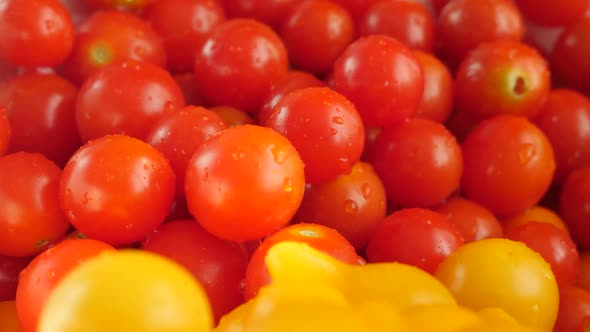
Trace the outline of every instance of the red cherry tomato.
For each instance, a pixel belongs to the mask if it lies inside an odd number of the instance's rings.
[[[95,9],[105,9],[127,11],[136,11],[144,8],[149,5],[152,0],[126,0],[122,1],[118,0],[83,0],[87,5]]]
[[[195,58],[194,71],[198,80],[198,91],[207,101],[215,106],[226,105],[252,112],[257,112],[262,105],[264,98],[268,93],[273,82],[285,74],[288,68],[287,52],[282,42],[275,32],[265,25],[250,19],[232,19],[221,24],[214,29]]]
[[[502,226],[493,214],[485,207],[471,200],[460,197],[453,197],[435,210],[446,216],[450,222],[455,225],[466,243],[489,238],[501,238],[503,234]]]
[[[106,250],[114,250],[114,248],[107,244],[102,242],[90,239],[79,239],[75,240],[64,240],[53,247],[48,249],[33,259],[27,267],[21,272],[16,295],[16,304],[18,316],[25,332],[29,331],[32,332],[37,331],[37,326],[41,312],[46,301],[51,292],[57,284],[66,274],[83,262],[96,256]]]
[[[587,330],[590,323],[590,292],[576,287],[571,287],[560,290],[559,309],[557,318],[553,332],[565,332],[582,331]]]
[[[581,252],[579,256],[580,259],[579,262],[578,278],[575,285],[578,287],[590,292],[590,253],[586,252]]]
[[[0,105],[5,105],[12,130],[9,152],[27,151],[41,153],[62,167],[81,144],[75,119],[75,104],[78,91],[74,85],[57,75],[53,74],[39,74],[33,73],[14,77],[10,80],[0,83]]]
[[[461,148],[451,133],[447,131],[443,125],[429,120],[421,119],[410,119],[398,125],[384,129],[379,135],[371,148],[371,154],[369,158],[383,182],[387,195],[388,200],[396,206],[403,207],[430,207],[440,203],[458,189],[462,172],[462,163]]]
[[[453,87],[453,77],[449,69],[439,60],[435,56],[418,51],[414,51],[414,55],[422,67],[424,78],[424,91],[419,105],[414,117],[429,119],[441,123],[445,123],[451,114],[453,107],[454,90]]]
[[[336,3],[329,0],[316,0],[314,1],[303,1],[292,9],[286,18],[281,30],[281,37],[288,51],[289,59],[295,67],[317,74],[324,74],[331,70],[336,59],[352,41],[354,36],[354,23],[348,12]]]
[[[64,235],[70,225],[59,207],[58,194],[58,185],[61,174],[60,168],[41,154],[21,152],[17,152],[0,158],[0,200],[2,208],[0,208],[0,255],[21,256],[30,256],[42,251],[59,239]]]
[[[590,0],[571,0],[563,2],[554,0],[514,0],[524,17],[538,24],[548,26],[565,26],[584,18],[588,13],[590,9]]]
[[[294,242],[302,242],[335,258],[346,263],[353,264],[361,264],[361,261],[354,248],[346,239],[336,231],[328,227],[309,223],[302,223],[289,226],[278,231],[263,241],[256,249],[249,262],[247,267],[244,288],[244,294],[246,301],[255,297],[260,288],[272,282],[272,280],[265,263],[265,258],[269,249],[276,244],[287,241]]]
[[[434,51],[435,45],[435,31],[436,33],[435,19],[430,11],[423,3],[404,0],[383,0],[376,3],[369,8],[363,17],[358,23],[359,35],[364,36],[379,34],[388,35],[398,40],[410,48],[426,52],[430,52]]]
[[[497,215],[504,216],[514,215],[536,204],[543,196],[551,184],[555,168],[555,162],[552,148],[548,140],[540,130],[524,117],[508,115],[500,115],[481,122],[469,135],[463,143],[463,149],[464,169],[462,181],[462,189],[466,196],[483,205]]]
[[[127,60],[148,62],[162,67],[166,66],[166,56],[164,46],[160,37],[154,30],[148,21],[132,14],[115,11],[98,11],[84,21],[78,29],[75,45],[70,56],[64,65],[64,75],[74,82],[80,84],[94,72],[105,66]]]
[[[219,239],[208,233],[196,222],[192,220],[175,220],[162,225],[158,229],[148,236],[143,246],[145,250],[157,253],[173,260],[185,267],[201,282],[210,300],[216,321],[239,305],[243,302],[242,286],[248,261],[247,251],[236,243]]]
[[[206,139],[218,132],[227,128],[221,117],[214,112],[201,107],[189,106],[174,113],[168,114],[159,121],[153,128],[147,136],[146,142],[162,152],[169,161],[176,176],[176,191],[178,196],[184,196],[184,192],[185,174],[189,161],[194,153]]]
[[[501,221],[505,233],[510,231],[515,228],[530,222],[538,222],[547,223],[559,228],[567,232],[568,231],[567,227],[561,217],[556,213],[550,209],[537,205],[536,205],[528,209],[527,209],[520,213],[512,216]]]
[[[223,6],[227,15],[231,18],[252,18],[268,25],[278,31],[281,27],[286,17],[289,13],[301,0],[219,0]]]
[[[185,184],[186,194],[189,210],[205,230],[220,238],[236,241],[244,241],[262,238],[287,224],[295,214],[300,205],[303,196],[305,183],[303,164],[296,149],[286,138],[269,128],[251,125],[243,125],[224,130],[205,141],[192,157],[187,168]]]
[[[10,143],[12,132],[10,123],[7,114],[6,109],[0,105],[0,157],[4,155],[6,152]]]
[[[239,125],[250,124],[256,124],[256,120],[247,112],[228,106],[219,106],[209,109],[218,115],[228,127],[234,127]]]
[[[585,74],[590,71],[590,64],[587,60],[590,56],[590,18],[586,18],[571,25],[563,31],[555,45],[550,59],[552,72],[555,77],[561,80],[570,87],[580,90],[585,93],[590,92],[590,76]]]
[[[543,131],[551,143],[555,154],[556,166],[555,182],[560,183],[565,179],[570,172],[577,168],[590,164],[590,119],[590,100],[585,96],[573,90],[565,89],[558,89],[552,91],[541,108],[538,115],[534,120],[535,124]]]
[[[371,6],[382,0],[333,0],[346,9],[357,21],[361,19],[366,13]]]
[[[560,199],[560,213],[566,223],[572,237],[579,246],[584,249],[590,249],[590,211],[587,206],[590,206],[590,164],[571,172],[563,184]]]
[[[361,38],[352,43],[337,60],[334,66],[334,88],[354,103],[366,125],[375,126],[389,126],[400,122],[404,119],[414,115],[422,97],[424,86],[424,79],[420,64],[409,49],[393,38],[383,35],[374,35]]]
[[[288,138],[300,154],[305,166],[305,178],[307,183],[315,184],[326,183],[349,171],[354,164],[359,161],[364,146],[364,129],[362,121],[353,104],[340,94],[326,87],[312,87],[294,91],[283,98],[276,106],[266,125]]]
[[[192,71],[194,59],[197,52],[203,45],[209,33],[218,25],[225,20],[225,15],[221,6],[217,0],[156,0],[147,8],[146,17],[151,23],[156,31],[163,39],[168,61],[167,65],[171,71],[180,73]]]
[[[0,255],[0,301],[13,301],[16,296],[16,291],[20,272],[28,265],[31,260],[31,257],[19,257]]]
[[[151,128],[167,114],[177,112],[177,108],[182,108],[185,104],[182,92],[170,74],[159,67],[145,62],[126,61],[121,63],[110,65],[98,71],[89,78],[80,89],[76,107],[76,119],[81,137],[85,142],[110,134],[125,134],[142,140],[146,139]]]
[[[74,42],[74,27],[70,16],[65,7],[57,0],[3,0],[0,6],[0,36],[2,36],[2,43],[0,43],[0,58],[15,66],[38,67],[48,66],[52,67],[61,64],[71,52]]]
[[[121,135],[108,135],[87,143],[74,154],[64,169],[59,188],[61,207],[75,227],[87,236],[115,245],[127,244],[141,240],[164,221],[169,212],[174,197],[175,187],[175,177],[169,162],[159,151],[147,144],[132,137]]]
[[[387,217],[377,227],[367,245],[366,253],[369,263],[386,262],[398,262],[416,266],[430,273],[434,273],[441,262],[449,255],[462,245],[464,241],[455,225],[450,222],[444,215],[430,210],[411,208],[397,211]]]

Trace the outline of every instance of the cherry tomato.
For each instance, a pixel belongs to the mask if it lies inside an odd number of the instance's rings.
[[[567,84],[567,86],[578,89],[585,93],[590,92],[590,77],[584,73],[590,71],[590,64],[587,60],[590,55],[590,18],[586,18],[570,25],[562,33],[556,43],[550,58],[551,68],[553,75]]]
[[[307,183],[314,184],[327,183],[340,175],[348,173],[353,165],[360,160],[364,142],[364,129],[363,122],[353,104],[342,95],[327,87],[312,87],[302,89],[292,92],[283,98],[275,107],[266,125],[286,137],[298,151],[305,165],[305,179]]]
[[[74,27],[70,16],[65,7],[58,0],[31,0],[27,1],[17,0],[3,0],[0,9],[0,34],[2,38],[0,45],[0,58],[15,66],[38,67],[48,66],[52,67],[61,64],[71,52],[74,42]]]
[[[16,291],[20,272],[26,267],[31,260],[31,257],[19,257],[0,255],[0,301],[13,301],[16,296]]]
[[[574,287],[565,288],[560,290],[559,311],[553,332],[563,332],[586,331],[590,325],[590,292],[580,288]]]
[[[228,128],[221,117],[214,112],[201,107],[192,106],[188,106],[165,116],[156,124],[147,136],[146,142],[160,151],[169,160],[176,177],[176,191],[178,196],[184,196],[185,173],[190,159],[197,148],[208,138],[218,132]]]
[[[281,27],[286,17],[289,13],[301,0],[220,0],[228,16],[232,18],[252,18],[268,25],[278,31]]]
[[[89,78],[80,89],[76,107],[76,119],[81,137],[85,142],[110,134],[125,134],[142,140],[146,139],[151,128],[167,114],[172,114],[185,105],[182,92],[170,74],[157,66],[144,62],[127,61],[108,66],[98,71]]]
[[[350,45],[337,60],[334,65],[334,88],[354,103],[366,125],[375,126],[388,126],[398,123],[414,114],[421,100],[424,87],[424,78],[420,64],[410,49],[391,37],[383,35],[374,35],[358,39]]]
[[[70,225],[59,207],[58,194],[58,185],[62,170],[52,162],[40,154],[23,152],[18,152],[0,157],[0,201],[2,205],[0,212],[0,255],[21,256],[29,256],[41,252],[63,236]]]
[[[107,244],[99,241],[88,239],[79,239],[77,240],[65,240],[59,243],[55,246],[46,250],[32,260],[28,266],[21,272],[16,295],[16,306],[19,319],[22,324],[24,331],[36,332],[37,328],[39,317],[45,303],[50,293],[66,274],[83,262],[96,256],[106,250],[114,250],[114,248]]]
[[[257,239],[266,236],[287,224],[295,214],[301,203],[305,185],[303,164],[295,147],[284,137],[271,129],[253,125],[243,125],[224,130],[205,141],[192,157],[187,168],[185,184],[187,202],[191,213],[205,230],[220,238],[235,241],[244,241]]]
[[[536,115],[550,90],[550,76],[547,64],[543,58],[536,50],[518,42],[508,41],[482,43],[465,57],[457,71],[455,83],[456,103],[457,108],[468,113],[472,118],[483,119],[499,114],[510,114],[519,115],[531,118]]]
[[[33,73],[17,76],[0,84],[0,105],[6,105],[6,110],[12,131],[9,152],[27,151],[41,153],[62,167],[71,156],[82,144],[78,132],[75,119],[75,104],[78,91],[74,85],[57,75],[53,74],[39,74]]]
[[[501,238],[503,234],[502,226],[493,214],[485,207],[471,200],[458,196],[450,199],[441,206],[436,209],[436,211],[446,216],[450,222],[455,225],[466,243],[480,240],[488,238]]]
[[[434,51],[435,43],[435,31],[436,33],[435,19],[427,7],[423,3],[404,0],[382,0],[369,7],[362,19],[358,23],[358,29],[361,36],[380,34],[388,35],[398,40],[410,48],[426,52],[430,52]]]
[[[285,74],[288,68],[287,52],[281,40],[273,30],[263,24],[251,19],[231,19],[221,24],[214,29],[195,58],[194,71],[198,80],[198,91],[207,101],[215,106],[225,105],[252,112],[258,111],[273,82]]]
[[[499,115],[480,123],[469,135],[463,143],[464,170],[462,180],[462,189],[466,196],[483,205],[497,215],[504,216],[514,215],[536,204],[546,192],[551,183],[555,168],[555,162],[552,148],[548,140],[540,130],[525,118],[511,115]]]
[[[453,107],[454,90],[453,89],[453,77],[449,69],[439,60],[435,56],[415,50],[414,55],[422,67],[424,78],[424,91],[419,105],[414,117],[429,119],[441,123],[445,123],[451,114]]]
[[[509,0],[453,0],[443,7],[439,17],[437,38],[439,39],[441,56],[453,67],[459,64],[469,51],[476,47],[481,43],[502,40],[522,41],[525,30],[523,20],[516,6]]]
[[[217,114],[223,121],[228,127],[234,127],[239,125],[250,124],[256,124],[255,119],[248,113],[244,111],[228,106],[219,106],[213,107],[210,110]]]
[[[579,256],[575,245],[566,231],[548,223],[538,222],[532,221],[513,228],[505,233],[505,238],[522,242],[531,249],[537,252],[550,264],[559,287],[562,288],[572,286],[575,282],[577,278],[579,262]]]
[[[361,19],[366,13],[369,8],[374,4],[381,0],[333,0],[336,2],[349,11],[349,12],[357,21]]]
[[[6,152],[10,143],[11,138],[12,134],[11,126],[8,118],[6,109],[0,105],[0,157],[4,155]]]
[[[166,63],[166,56],[164,46],[160,37],[154,30],[147,20],[142,19],[135,15],[116,11],[98,11],[84,21],[79,28],[74,47],[64,66],[64,75],[74,82],[80,84],[93,73],[105,66],[127,60],[141,61],[164,67]]]
[[[221,6],[217,0],[156,0],[151,3],[146,12],[146,17],[151,23],[156,31],[162,37],[167,57],[167,64],[169,69],[174,72],[187,72],[192,71],[194,59],[197,52],[203,45],[209,33],[211,33],[215,27],[225,20],[225,15]]]
[[[354,36],[354,22],[348,12],[338,4],[330,0],[316,0],[314,1],[303,1],[294,7],[287,16],[281,30],[281,37],[288,51],[289,59],[295,67],[317,74],[324,74],[331,70],[336,59],[352,41]]]
[[[539,222],[548,223],[553,225],[567,232],[567,228],[565,223],[559,215],[550,209],[537,205],[532,207],[525,210],[518,214],[502,220],[502,225],[505,231],[507,232],[515,228],[525,224],[529,222]]]
[[[142,239],[162,222],[168,214],[174,197],[175,187],[175,177],[169,162],[159,151],[147,144],[132,137],[121,135],[109,135],[89,142],[76,152],[65,167],[60,181],[59,192],[61,207],[74,226],[88,237],[97,239],[113,245],[128,244]]]
[[[2,332],[22,332],[23,329],[17,315],[15,301],[0,301],[0,326],[2,326]]]
[[[83,0],[87,5],[95,9],[129,11],[136,11],[144,8],[149,5],[152,0]]]
[[[242,285],[248,261],[247,253],[241,246],[236,243],[219,239],[208,233],[196,222],[192,220],[175,220],[162,225],[153,233],[148,236],[143,247],[146,250],[168,257],[188,269],[204,288],[209,298],[216,321],[239,305],[243,302]]]
[[[566,2],[562,2],[553,0],[514,0],[523,15],[530,20],[541,25],[550,26],[561,26],[568,25],[581,19],[584,18],[590,9],[590,1],[586,0],[571,0]]]
[[[386,210],[386,200],[384,187],[371,165],[365,162],[359,162],[353,166],[350,173],[341,176],[332,181],[325,184],[310,185],[306,188],[302,203],[298,211],[296,220],[312,222],[333,228],[350,241],[356,249],[364,248],[369,238],[379,223],[385,218]]]
[[[302,242],[335,258],[346,263],[353,264],[360,264],[361,262],[352,245],[341,235],[337,231],[325,226],[309,223],[302,223],[289,226],[282,229],[265,239],[260,246],[256,249],[249,262],[247,268],[245,282],[244,295],[247,301],[256,296],[260,288],[272,282],[272,281],[266,266],[265,260],[268,250],[277,243],[286,242]]]
[[[369,158],[383,182],[387,193],[388,200],[396,206],[405,207],[430,207],[440,203],[458,189],[463,168],[462,164],[461,148],[451,133],[448,132],[442,124],[433,121],[422,119],[410,119],[398,125],[384,129],[376,139]]]
[[[590,204],[590,165],[572,171],[563,184],[559,203],[561,215],[565,221],[572,237],[579,246],[584,249],[590,249],[590,230],[589,226],[590,220],[590,211],[588,207]]]
[[[590,253],[586,252],[581,252],[579,255],[579,263],[578,278],[575,285],[578,287],[590,292]]]

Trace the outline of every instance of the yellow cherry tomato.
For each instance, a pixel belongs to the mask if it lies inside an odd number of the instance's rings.
[[[423,305],[421,306],[415,306],[403,312],[404,316],[409,326],[412,331],[426,331],[449,332],[459,332],[466,328],[483,324],[483,321],[472,310],[454,305]]]
[[[0,331],[5,332],[22,332],[23,330],[18,318],[16,310],[16,306],[14,301],[0,301]]]
[[[210,332],[212,327],[212,312],[206,295],[202,287],[190,273],[179,265],[168,259],[148,252],[135,250],[124,250],[115,252],[104,253],[80,265],[63,278],[49,297],[40,319],[39,332],[103,332],[114,331],[137,332]]]
[[[436,272],[436,277],[451,290],[459,304],[476,310],[488,307],[496,307],[501,308],[523,325],[549,332],[553,327],[557,316],[559,296],[556,282],[550,266],[541,256],[522,243],[505,239],[486,239],[467,244],[461,247],[443,261]]]

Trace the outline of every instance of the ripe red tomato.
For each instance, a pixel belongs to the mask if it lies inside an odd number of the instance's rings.
[[[514,0],[524,17],[538,24],[546,26],[565,26],[584,18],[588,13],[590,9],[590,0],[571,0],[563,2],[554,0]]]
[[[288,68],[287,52],[281,40],[275,32],[267,26],[254,20],[248,19],[231,19],[221,24],[214,29],[195,58],[194,71],[198,80],[198,91],[207,101],[215,106],[225,105],[252,112],[258,111],[273,82],[285,74]]]
[[[16,291],[20,272],[28,265],[31,260],[31,257],[19,257],[0,255],[0,301],[13,301],[16,296]]]
[[[414,114],[421,100],[424,87],[424,78],[420,64],[411,51],[401,43],[391,37],[383,35],[374,35],[361,38],[352,43],[343,53],[334,64],[334,88],[354,103],[366,125],[375,126],[388,126],[398,123]]]
[[[503,228],[505,233],[510,231],[514,228],[518,227],[525,224],[529,222],[541,222],[550,224],[563,230],[567,232],[568,231],[567,227],[561,217],[556,213],[550,209],[537,205],[534,206],[508,218],[501,221]]]
[[[2,205],[0,212],[0,255],[21,256],[29,256],[41,252],[63,236],[70,225],[59,207],[58,194],[58,185],[61,174],[60,168],[42,155],[36,153],[18,152],[0,157],[0,201]]]
[[[20,274],[18,286],[16,294],[16,304],[18,316],[25,332],[36,332],[40,315],[44,305],[49,295],[54,288],[67,273],[85,261],[94,257],[106,250],[114,250],[114,248],[107,244],[102,242],[90,239],[78,239],[74,240],[64,240],[53,247],[46,250],[33,259],[30,263]]]
[[[178,196],[184,196],[185,186],[185,175],[188,164],[193,154],[207,138],[228,127],[224,122],[222,118],[215,113],[202,107],[189,106],[179,110],[178,112],[168,114],[161,119],[153,128],[147,136],[146,142],[160,151],[169,160],[176,177],[176,191]]]
[[[329,88],[323,87],[312,87],[298,90],[290,93],[281,100],[274,109],[266,125],[286,137],[298,151],[305,165],[305,179],[307,183],[314,184],[327,183],[340,175],[348,173],[354,164],[359,161],[364,146],[364,129],[362,121],[353,104],[342,95]]]
[[[219,106],[209,109],[218,115],[228,127],[234,127],[239,125],[250,124],[256,124],[256,120],[252,117],[250,113],[228,106]]]
[[[244,286],[244,295],[246,300],[254,298],[258,292],[260,288],[272,282],[271,277],[266,266],[265,260],[268,250],[275,244],[288,241],[293,242],[302,242],[335,258],[343,262],[351,264],[361,264],[362,262],[352,245],[341,235],[337,231],[325,226],[309,223],[302,223],[289,226],[282,229],[270,236],[261,243],[254,252],[247,266],[246,275]]]
[[[94,72],[105,66],[127,60],[141,61],[164,67],[166,63],[166,56],[164,46],[160,37],[154,30],[148,21],[132,14],[115,11],[97,11],[80,25],[73,50],[64,65],[64,75],[74,82],[80,84]]]
[[[538,112],[550,90],[550,75],[547,63],[544,59],[535,49],[514,41],[498,41],[481,44],[465,57],[457,71],[455,83],[456,107],[462,111],[467,112],[473,119],[483,119],[499,114],[511,114],[524,116],[530,118],[534,117]]]
[[[579,263],[578,278],[575,285],[578,287],[590,292],[590,253],[586,252],[579,252],[579,259],[580,257]]]
[[[548,140],[539,129],[524,117],[509,115],[499,115],[480,123],[469,135],[463,143],[463,149],[464,170],[462,180],[462,189],[466,196],[483,205],[497,215],[502,216],[514,215],[536,204],[543,196],[551,184],[555,168],[555,162],[552,148]]]
[[[453,0],[443,7],[439,17],[437,38],[439,39],[441,56],[453,67],[459,64],[469,51],[476,47],[481,43],[502,40],[522,41],[525,30],[523,20],[516,6],[509,0]]]
[[[587,60],[590,56],[590,18],[587,18],[572,24],[563,31],[556,43],[550,58],[552,74],[558,79],[562,80],[568,86],[579,90],[584,93],[590,92],[590,76],[585,74],[590,71],[590,64]]]
[[[278,31],[281,27],[286,17],[289,13],[301,0],[219,0],[223,6],[229,18],[252,18],[268,25]]]
[[[3,0],[0,6],[0,36],[2,36],[2,43],[0,43],[0,58],[15,66],[38,67],[48,66],[52,67],[61,64],[71,52],[74,42],[74,27],[70,16],[66,8],[57,0],[31,0],[27,1],[17,0]]]
[[[152,0],[127,0],[123,1],[117,0],[83,0],[87,5],[95,9],[129,11],[136,11],[144,8],[149,5]]]
[[[501,238],[503,234],[502,226],[493,213],[483,206],[471,200],[458,196],[450,199],[441,206],[436,209],[436,211],[446,216],[450,222],[454,224],[463,237],[465,243],[476,241],[489,238]]]
[[[571,172],[563,184],[559,202],[561,216],[563,217],[572,236],[578,246],[584,249],[590,249],[590,230],[589,226],[590,220],[590,211],[587,206],[590,206],[590,164]]]
[[[0,105],[0,157],[4,155],[6,152],[10,143],[12,132],[10,123],[7,114],[6,109]]]
[[[161,68],[146,62],[126,61],[105,67],[98,71],[89,78],[80,89],[76,107],[76,119],[81,137],[85,142],[110,134],[123,134],[145,140],[151,128],[167,114],[172,114],[185,105],[182,91],[170,74]]]
[[[131,137],[122,135],[108,135],[87,143],[75,153],[65,167],[60,181],[59,192],[61,207],[74,226],[89,238],[94,238],[115,245],[127,244],[141,240],[164,221],[169,212],[174,197],[175,187],[175,176],[168,160],[158,151],[146,143]]]
[[[384,129],[379,135],[371,148],[371,153],[369,157],[384,185],[387,193],[387,198],[394,206],[405,207],[431,207],[440,203],[458,189],[462,172],[462,163],[461,148],[451,133],[447,131],[442,124],[428,120],[415,118],[407,120],[401,124]]]
[[[301,206],[298,211],[296,220],[317,223],[334,229],[350,241],[356,249],[364,248],[369,238],[379,223],[385,218],[386,210],[386,201],[385,190],[381,181],[370,164],[365,162],[358,162],[352,169],[350,173],[343,175],[328,183],[307,186]]]
[[[150,6],[147,8],[145,16],[151,23],[156,31],[162,37],[167,57],[167,66],[171,71],[180,73],[192,71],[195,56],[204,43],[209,33],[218,25],[225,20],[225,15],[222,7],[217,0],[157,0],[151,2]]]
[[[303,196],[305,183],[303,165],[298,153],[289,140],[271,129],[253,125],[243,125],[224,130],[206,140],[194,154],[189,163],[187,170],[185,184],[187,203],[191,213],[205,230],[220,238],[236,241],[244,241],[262,238],[287,224],[295,214],[300,205]]]
[[[330,0],[317,0],[313,1],[303,1],[294,7],[287,16],[281,30],[281,37],[288,51],[290,62],[296,67],[315,74],[325,74],[331,70],[336,59],[352,41],[354,36],[354,23],[352,18],[346,10],[336,3]]]
[[[194,220],[175,220],[162,225],[155,231],[147,237],[143,244],[145,250],[157,253],[173,260],[188,269],[204,288],[209,298],[216,321],[239,305],[243,302],[242,284],[248,262],[248,255],[244,248],[236,243],[219,239],[208,233]]]
[[[396,39],[412,49],[427,52],[432,52],[435,48],[435,36],[436,30],[435,19],[425,4],[418,2],[403,0],[382,0],[369,7],[365,14],[359,22],[357,28],[361,36],[365,36],[377,34],[382,34],[390,36]]]
[[[73,84],[55,74],[45,74],[31,73],[17,76],[0,84],[0,105],[5,105],[12,132],[10,143],[8,151],[13,152],[24,151],[41,153],[62,167],[70,157],[82,144],[75,121],[75,104],[78,91]]]
[[[336,2],[349,11],[349,12],[357,21],[364,16],[369,8],[374,4],[381,0],[334,0]]]
[[[557,318],[553,332],[564,332],[583,331],[588,328],[590,321],[590,292],[576,287],[571,287],[560,290],[559,309]]]
[[[410,208],[397,211],[387,217],[377,227],[369,241],[366,250],[367,259],[370,263],[385,262],[398,262],[416,266],[430,273],[434,273],[442,261],[464,243],[463,239],[456,226],[449,221],[444,215],[427,209]]]
[[[428,119],[442,123],[446,122],[450,115],[453,109],[453,100],[454,96],[453,81],[453,76],[448,68],[439,60],[433,55],[415,50],[414,55],[422,67],[424,78],[424,88],[420,103],[415,113],[415,117]]]

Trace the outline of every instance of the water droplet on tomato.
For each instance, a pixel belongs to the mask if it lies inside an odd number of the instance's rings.
[[[202,174],[202,179],[203,181],[207,181],[208,179],[209,174],[208,173],[208,169],[205,169],[203,175]]]
[[[287,152],[279,148],[274,147],[270,150],[273,155],[275,162],[282,165],[286,160],[287,158]]]
[[[149,166],[146,164],[144,164],[143,167],[145,171],[148,171],[149,170]]]
[[[283,183],[284,185],[283,187],[285,192],[291,192],[293,189],[293,183],[291,179],[290,178],[286,178]]]
[[[522,165],[526,164],[534,157],[536,153],[535,146],[531,144],[522,144],[519,148],[518,155],[519,153],[519,160]]]
[[[336,135],[338,132],[336,129],[332,128],[330,128],[330,134],[332,135]]]
[[[88,192],[85,192],[82,198],[82,202],[84,205],[89,204],[87,203],[91,200],[90,199]]]
[[[243,158],[244,157],[244,153],[241,151],[237,151],[233,153],[232,156],[234,160],[239,160]]]
[[[354,201],[349,199],[344,202],[344,211],[349,214],[354,214],[357,212],[358,208],[357,203]]]
[[[344,123],[344,119],[341,117],[334,117],[333,116],[332,121],[337,124],[342,124]]]
[[[134,225],[132,224],[126,224],[125,226],[124,224],[124,229],[127,231],[131,231],[134,227]]]
[[[74,210],[68,210],[67,213],[68,219],[73,222],[74,221],[76,220],[76,217],[73,211]]]
[[[369,185],[370,184],[364,183],[361,188],[362,194],[365,199],[368,199],[370,197],[371,193],[371,189]]]
[[[55,277],[55,271],[51,271],[49,274],[49,278],[52,279],[56,278]]]

